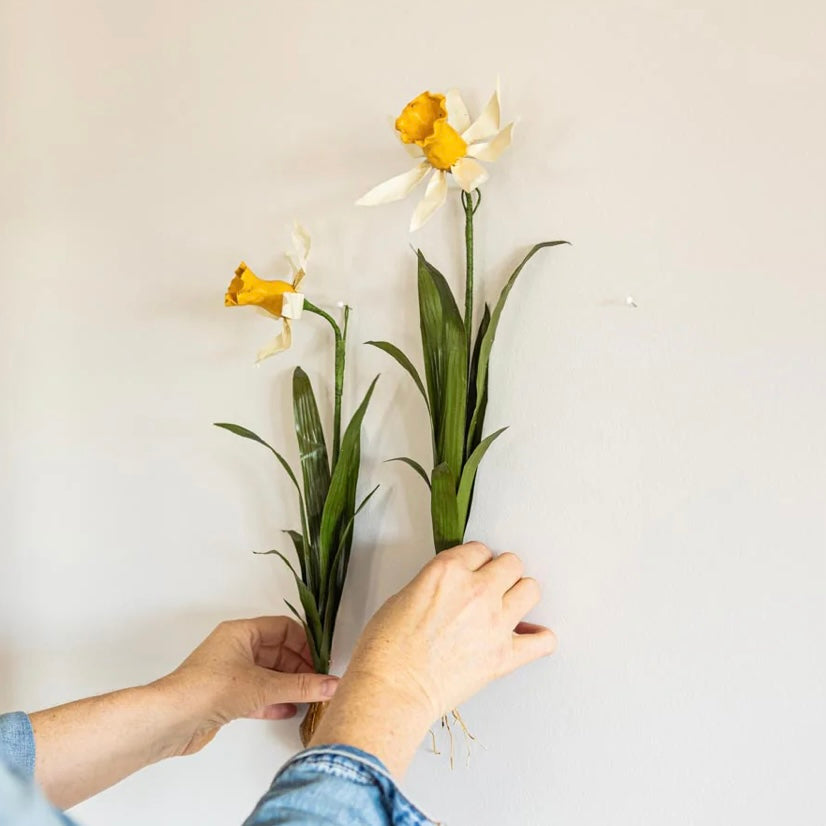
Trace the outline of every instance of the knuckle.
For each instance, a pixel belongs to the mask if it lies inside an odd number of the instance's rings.
[[[510,568],[521,571],[523,568],[523,564],[520,558],[512,552],[503,552],[498,558],[501,564],[507,565]]]

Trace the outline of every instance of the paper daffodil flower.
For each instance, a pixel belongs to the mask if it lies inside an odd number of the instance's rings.
[[[457,90],[449,91],[446,95],[424,92],[408,103],[394,124],[402,142],[410,147],[413,154],[425,158],[411,170],[379,184],[357,201],[358,205],[369,206],[388,203],[404,198],[432,171],[424,195],[414,211],[410,227],[411,232],[419,229],[445,201],[447,193],[447,174],[451,174],[464,191],[470,193],[488,179],[488,172],[479,161],[495,161],[510,144],[514,123],[500,129],[500,100],[498,86],[479,117],[471,123],[467,108]]]
[[[304,305],[304,295],[298,289],[306,273],[307,260],[310,249],[310,236],[306,229],[296,222],[292,233],[293,253],[286,253],[291,267],[291,281],[259,279],[243,260],[237,269],[225,295],[225,306],[253,306],[282,321],[282,330],[271,343],[257,353],[257,363],[289,348],[291,344],[291,321],[301,317]]]

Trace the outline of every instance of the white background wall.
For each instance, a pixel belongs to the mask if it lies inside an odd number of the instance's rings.
[[[6,0],[1,4],[0,315],[1,448],[0,707],[31,709],[153,678],[169,670],[222,618],[280,611],[292,588],[275,560],[251,556],[295,523],[295,502],[265,453],[211,427],[212,420],[237,420],[291,447],[287,376],[296,359],[320,380],[327,377],[326,331],[312,320],[297,326],[293,353],[255,370],[251,357],[273,332],[265,318],[222,307],[223,290],[241,256],[263,276],[276,277],[293,216],[312,228],[315,246],[307,289],[317,303],[354,302],[354,341],[384,337],[415,347],[414,282],[406,228],[413,201],[370,211],[350,206],[364,190],[408,164],[386,123],[418,91],[459,86],[478,110],[501,72],[505,113],[522,117],[514,149],[495,167],[478,220],[478,266],[491,296],[520,251],[536,240],[563,237],[576,244],[542,257],[515,290],[497,341],[488,426],[512,425],[483,466],[471,534],[521,554],[546,591],[533,619],[554,625],[561,641],[557,656],[489,688],[464,708],[472,729],[488,748],[454,770],[422,750],[405,783],[413,799],[448,824],[819,824],[824,822],[826,507],[826,210],[825,11],[822,2],[607,0],[573,4],[530,2],[126,2]],[[417,392],[384,355],[359,346],[351,352],[350,405],[377,370],[383,373],[366,432],[366,483],[382,482],[381,498],[362,522],[338,636],[338,665],[343,665],[365,617],[428,558],[427,498],[411,473],[380,461],[404,451],[424,458],[427,439]],[[234,723],[202,755],[153,767],[76,810],[86,824],[240,823],[297,741],[295,724]],[[454,203],[414,239],[458,282],[460,214]]]

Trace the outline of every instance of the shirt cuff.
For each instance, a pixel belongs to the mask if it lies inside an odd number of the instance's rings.
[[[35,755],[35,744],[33,732],[29,716],[23,712],[14,712],[0,715],[0,760],[6,764],[10,769],[25,779],[30,780],[34,777]]]

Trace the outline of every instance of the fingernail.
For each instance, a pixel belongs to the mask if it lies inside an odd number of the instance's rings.
[[[332,697],[336,691],[339,681],[337,678],[331,678],[324,681],[321,685],[321,694],[325,697]]]

